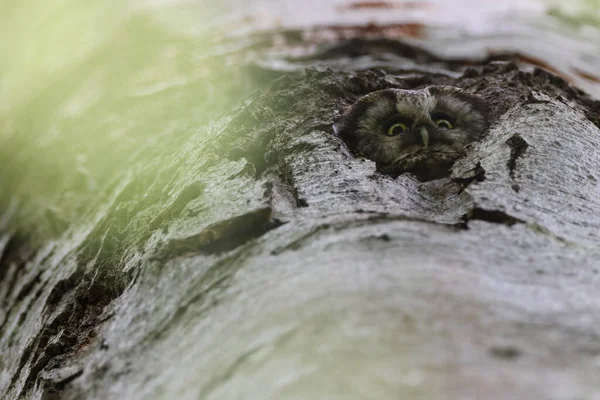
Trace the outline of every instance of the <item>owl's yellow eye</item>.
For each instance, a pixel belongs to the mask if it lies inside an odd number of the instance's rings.
[[[407,131],[408,129],[407,125],[401,122],[399,122],[390,126],[387,132],[388,137],[389,136],[395,136],[403,133]]]
[[[454,127],[454,125],[449,121],[445,119],[438,119],[434,121],[436,125],[442,128],[449,129],[453,129]]]

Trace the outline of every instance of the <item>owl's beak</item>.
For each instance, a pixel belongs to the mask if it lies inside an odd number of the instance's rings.
[[[429,143],[429,135],[426,127],[421,127],[419,130],[420,135],[422,140],[423,146],[425,148],[427,148]]]

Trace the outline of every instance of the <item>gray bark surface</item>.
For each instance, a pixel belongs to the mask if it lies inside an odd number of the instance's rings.
[[[32,242],[10,227],[15,206],[8,202],[0,224],[0,349],[0,397],[4,399],[391,399],[600,399],[600,185],[600,135],[597,104],[556,77],[540,70],[526,74],[508,62],[470,68],[457,76],[389,69],[354,72],[312,69],[276,80],[265,93],[253,93],[231,112],[177,142],[177,150],[156,151],[153,163],[136,163],[119,171],[90,204],[84,218],[70,223],[52,240]],[[488,134],[455,164],[451,178],[422,183],[407,174],[394,179],[378,172],[373,162],[352,156],[331,129],[343,109],[365,93],[389,87],[416,88],[430,84],[452,84],[487,98],[492,103],[492,125]],[[171,139],[162,137],[156,147]]]

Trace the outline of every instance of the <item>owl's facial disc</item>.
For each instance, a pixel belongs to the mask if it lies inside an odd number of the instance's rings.
[[[386,120],[382,125],[382,131],[386,136],[388,138],[394,138],[394,144],[402,149],[406,150],[407,153],[411,153],[425,149],[429,146],[431,126],[426,126],[431,124],[427,122],[423,123],[417,122],[408,117],[399,114],[395,114],[388,118]],[[393,139],[386,139],[391,141]]]
[[[487,127],[487,106],[480,98],[468,94],[457,88],[443,86],[433,87],[417,90],[387,89],[371,93],[359,99],[335,126],[336,131],[352,151],[374,160],[381,171],[396,175],[406,172],[411,172],[422,180],[435,179],[449,175],[449,170],[455,161],[464,154],[464,149],[467,144],[479,139]]]
[[[394,175],[410,172],[422,181],[437,179],[449,175],[449,170],[455,161],[464,154],[462,141],[453,138],[454,121],[449,118],[434,118],[434,122],[414,126],[406,133],[403,142],[405,146],[401,150],[396,158],[388,163],[381,163],[379,168]]]

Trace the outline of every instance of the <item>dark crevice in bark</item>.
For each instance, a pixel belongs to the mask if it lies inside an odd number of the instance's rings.
[[[587,119],[591,121],[594,125],[600,129],[600,101],[592,101],[589,105],[587,110],[585,111],[585,115]]]
[[[489,351],[492,356],[499,359],[510,361],[520,358],[523,354],[522,350],[517,347],[508,345],[506,346],[495,346],[491,347]]]
[[[100,318],[105,307],[123,292],[126,286],[120,275],[110,272],[110,267],[99,266],[97,272],[88,274],[81,279],[81,273],[77,272],[54,288],[46,304],[45,314],[48,318],[47,322],[35,341],[28,346],[21,357],[20,366],[12,380],[11,385],[15,384],[26,364],[30,363],[20,396],[25,394],[34,386],[42,371],[51,370],[53,365],[68,365],[70,360],[90,345],[96,335],[95,330],[100,322]],[[57,395],[56,391],[62,385],[54,386],[54,394]],[[60,306],[58,314],[55,308]],[[67,382],[63,382],[63,389]]]
[[[482,182],[485,180],[486,170],[482,167],[481,162],[477,162],[474,168],[465,172],[461,176],[451,177],[452,181],[458,183],[462,186],[463,190],[474,181],[477,182]]]
[[[34,304],[44,301],[44,307],[40,316],[43,322],[42,328],[32,339],[23,350],[19,358],[18,364],[8,382],[8,387],[13,387],[19,398],[25,396],[37,385],[41,383],[45,386],[46,382],[40,375],[51,367],[55,369],[68,364],[82,350],[88,347],[94,337],[104,307],[121,294],[126,286],[125,279],[113,262],[116,256],[110,252],[104,253],[106,257],[101,259],[105,235],[94,257],[88,258],[85,264],[81,264],[69,277],[53,284],[51,279],[42,281],[43,271],[39,266],[49,260],[53,250],[49,251],[30,266],[34,273],[27,282],[21,282],[21,287],[15,297],[14,305],[26,303]],[[27,321],[27,311],[21,311],[8,343],[14,343],[22,325]],[[62,387],[60,383],[53,392],[58,396],[57,391]],[[52,284],[50,294],[46,291],[46,286]],[[84,265],[90,268],[86,273]],[[65,386],[67,382],[60,378]]]
[[[83,271],[80,269],[78,269],[67,278],[59,281],[55,284],[46,301],[46,308],[50,313],[65,297],[73,292],[77,286],[78,282],[80,282],[83,278]]]
[[[518,223],[524,223],[524,221],[509,215],[504,212],[497,210],[488,210],[478,207],[474,207],[466,216],[465,214],[464,220],[467,222],[473,220],[479,220],[503,225],[512,226]]]
[[[543,100],[539,99],[534,96],[533,92],[529,92],[528,96],[523,105],[534,104],[546,104],[550,103],[550,100]]]
[[[196,237],[190,242],[185,242],[188,244],[198,241],[198,245],[195,250],[204,254],[216,254],[229,251],[243,245],[249,241],[260,237],[269,231],[275,229],[284,223],[277,219],[271,218],[271,209],[267,208],[255,213],[250,213],[211,225],[200,236]]]
[[[271,230],[280,226],[284,223],[276,218],[272,218],[272,209],[268,207],[215,223],[207,227],[198,234],[183,238],[172,238],[164,245],[152,259],[159,260],[181,256],[187,254],[217,254],[233,250],[251,240],[259,237]]]
[[[507,165],[511,179],[515,178],[516,163],[519,158],[522,157],[529,145],[519,134],[515,134],[508,139],[505,143],[510,147],[511,151],[509,160],[507,161]],[[518,192],[518,189],[512,188]]]

